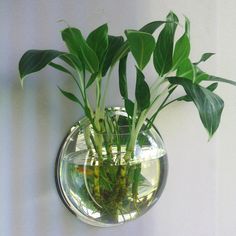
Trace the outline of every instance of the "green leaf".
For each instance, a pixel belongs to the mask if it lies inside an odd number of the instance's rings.
[[[49,65],[54,68],[65,73],[70,75],[73,76],[71,72],[61,65],[56,63],[50,62]]]
[[[122,57],[126,56],[129,52],[130,51],[129,46],[127,41],[125,41],[121,47],[119,49],[114,56],[112,60],[111,66],[114,66],[116,62],[120,60]]]
[[[60,56],[66,53],[54,50],[28,50],[21,58],[19,64],[19,71],[22,84],[25,77],[32,73],[38,72],[39,71],[49,64],[51,61]]]
[[[167,21],[154,21],[152,22],[151,22],[142,27],[139,31],[140,31],[152,34],[154,33],[156,29],[157,29]]]
[[[152,35],[144,32],[129,30],[127,30],[126,33],[127,38],[130,50],[134,57],[137,63],[138,66],[142,71],[149,61],[155,47],[155,40]]]
[[[65,68],[65,67],[61,65],[56,63],[50,62],[49,65],[50,66],[57,70],[59,70],[67,74],[71,75],[71,72]]]
[[[174,77],[170,77],[172,78],[168,78],[168,79],[171,84],[175,84],[183,86],[184,89],[186,93],[192,100],[198,109],[201,120],[204,126],[207,130],[209,134],[209,137],[212,137],[219,125],[224,104],[223,100],[217,95],[212,92],[208,89],[201,86],[197,84],[193,84],[191,81],[184,79],[186,78]]]
[[[207,80],[209,76],[199,68],[199,67],[192,63],[191,62],[189,59],[185,59],[178,67],[177,69],[177,73],[176,73],[178,77],[183,77],[190,80],[194,83],[198,84],[202,81]]]
[[[134,104],[130,99],[126,98],[124,100],[125,105],[125,109],[128,115],[128,116],[132,117],[133,116],[134,108]]]
[[[190,64],[192,65],[194,73],[194,79],[192,79],[194,83],[198,84],[202,82],[203,81],[213,81],[227,83],[236,86],[236,81],[230,80],[215,76],[211,75],[209,75],[203,71],[196,65],[191,63],[190,60],[188,61],[185,60],[178,69],[177,72],[177,76],[179,77],[183,77],[187,78],[191,80],[192,73],[190,73]]]
[[[164,28],[160,33],[157,41],[153,59],[155,69],[160,76],[162,76],[171,70],[172,66],[172,57],[173,51],[174,37],[178,21],[178,19],[176,15],[172,12],[170,12],[167,17],[167,21]]]
[[[96,54],[99,60],[99,62],[101,62],[104,55],[107,49],[108,45],[108,26],[107,24],[103,24],[103,25],[99,27],[90,33],[87,38],[87,42],[90,47]]]
[[[122,36],[113,36],[109,35],[108,38],[108,46],[103,65],[102,72],[102,76],[106,76],[105,75],[107,72],[112,63],[114,57],[123,44],[124,42],[124,40]]]
[[[62,60],[70,66],[77,71],[78,69],[78,71],[82,71],[83,70],[83,66],[84,66],[81,62],[79,58],[73,54],[69,53],[67,53],[60,56],[61,61]]]
[[[193,101],[191,97],[188,95],[184,95],[186,96],[182,96],[177,99],[177,101],[184,101],[189,102]],[[210,90],[212,92],[217,88],[218,84],[219,83],[212,83],[212,84],[206,87],[206,89]]]
[[[113,65],[119,60],[123,57],[127,55],[128,54],[130,50],[129,51],[129,46],[127,41],[124,42],[124,43],[117,52],[114,57],[112,61],[112,65]],[[155,32],[155,30],[161,26],[166,21],[154,21],[142,27],[139,31],[149,33],[151,34]]]
[[[57,70],[61,71],[69,75],[72,75],[72,73],[63,66],[61,65],[56,63],[50,62],[49,65],[50,66]]]
[[[135,97],[137,102],[138,108],[141,112],[150,106],[150,92],[148,84],[145,82],[145,78],[142,72],[137,68],[136,67],[137,72],[136,83],[135,93]]]
[[[70,52],[78,57],[86,66],[88,70],[92,73],[94,73],[98,71],[99,67],[99,63],[98,58],[96,54],[89,46],[83,37],[79,29],[75,28],[67,28],[62,31],[62,38],[65,42]]]
[[[186,24],[185,31],[181,38],[176,42],[173,57],[173,70],[175,70],[184,60],[188,59],[190,53],[190,49],[189,32],[189,23],[187,23],[188,21],[186,20]]]
[[[192,81],[193,81],[195,76],[195,72],[194,67],[189,59],[188,58],[186,59],[179,65],[177,69],[177,73],[176,73],[178,77],[183,77]]]
[[[75,28],[67,27],[69,28],[65,28],[61,33],[62,38],[66,45],[70,53],[71,53],[76,56],[80,59],[82,59],[82,53],[80,47],[80,42],[82,41],[83,37],[79,29]]]
[[[128,55],[124,57],[120,60],[119,65],[119,87],[121,96],[125,98],[128,98],[128,94],[127,83],[126,71],[127,57]]]
[[[218,88],[218,83],[212,83],[212,84],[206,87],[206,89],[207,89],[213,92],[215,89],[216,91],[217,86]]]
[[[62,90],[59,86],[58,88],[63,95],[72,101],[78,103],[83,109],[83,106],[79,99],[73,94],[69,92]]]
[[[189,39],[190,37],[190,23],[189,19],[185,16],[185,33],[188,37]]]
[[[214,55],[216,54],[214,53],[204,53],[201,57],[199,61],[194,63],[195,65],[199,65],[198,64],[207,60]]]
[[[208,79],[209,75],[204,72],[198,67],[195,65],[193,65],[195,70],[195,78],[194,83],[195,83],[199,84],[200,82]]]
[[[214,81],[227,83],[232,85],[236,86],[236,81],[234,81],[218,77],[210,75],[207,79],[204,80],[209,81]]]
[[[93,73],[95,74],[91,74],[90,78],[86,86],[86,88],[90,87],[96,79],[98,74],[99,73]]]
[[[176,43],[173,58],[173,70],[175,70],[183,61],[189,57],[190,49],[190,44],[188,36],[185,33]]]

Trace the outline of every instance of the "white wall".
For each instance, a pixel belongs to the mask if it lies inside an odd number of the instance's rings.
[[[161,19],[171,10],[189,17],[192,24],[192,58],[198,59],[202,52],[212,51],[217,53],[214,59],[211,59],[205,68],[212,73],[235,80],[236,48],[235,44],[236,2],[219,0],[179,0],[175,1],[167,0],[126,1],[92,0],[1,0],[0,5],[0,170],[0,236],[52,236],[81,235],[85,236],[112,235],[185,236],[231,236],[236,234],[236,197],[235,178],[236,155],[234,151],[236,127],[236,89],[223,84],[217,92],[224,98],[226,105],[220,128],[209,144],[206,133],[199,120],[196,110],[192,105],[183,103],[173,104],[162,113],[156,123],[164,137],[168,149],[170,169],[167,186],[160,200],[152,210],[138,220],[116,228],[102,229],[84,225],[66,210],[58,197],[54,182],[54,163],[59,146],[68,129],[82,114],[75,105],[69,102],[59,94],[55,86],[59,85],[73,89],[69,83],[60,73],[47,69],[33,77],[41,78],[28,80],[23,91],[18,80],[17,64],[24,51],[31,48],[46,48],[63,49],[63,44],[58,31],[65,26],[57,21],[63,19],[87,33],[97,26],[105,22],[109,23],[112,34],[121,34],[124,28],[137,28],[152,20]],[[120,105],[118,93],[110,95],[110,105]]]

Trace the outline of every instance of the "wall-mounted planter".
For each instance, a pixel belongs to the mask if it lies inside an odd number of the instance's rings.
[[[190,20],[185,17],[185,26],[182,30],[181,37],[176,40],[175,33],[179,26],[179,18],[171,11],[164,20],[150,22],[138,30],[125,30],[125,36],[113,36],[108,33],[108,25],[104,24],[95,29],[85,38],[79,29],[69,26],[61,32],[61,36],[67,47],[69,52],[54,50],[28,50],[22,57],[19,63],[19,70],[22,85],[26,76],[39,71],[48,65],[66,74],[74,82],[75,88],[72,93],[59,88],[60,92],[66,97],[76,103],[83,111],[86,118],[82,120],[72,128],[61,149],[58,157],[56,169],[56,179],[59,192],[66,206],[77,216],[82,220],[93,225],[104,226],[116,225],[136,218],[144,213],[155,203],[163,189],[166,177],[167,167],[166,152],[161,138],[153,125],[156,118],[165,107],[177,101],[193,102],[199,113],[201,121],[211,138],[219,126],[224,105],[223,101],[215,92],[219,81],[236,86],[236,82],[208,74],[201,69],[201,63],[209,59],[215,53],[204,53],[198,61],[192,61],[190,57]],[[107,94],[113,90],[109,85],[111,79],[116,65],[118,66],[118,84],[125,112],[120,109],[111,109],[107,111],[106,104],[111,104],[107,99]],[[172,96],[178,87],[184,88],[184,94]],[[95,88],[95,105],[89,94],[89,90]],[[152,67],[157,74],[150,73],[145,69],[148,64]],[[127,68],[135,68],[136,76],[127,73]],[[161,27],[156,39],[151,35]],[[129,87],[130,83],[135,87],[134,91],[130,91]],[[58,60],[60,64],[53,62],[54,58]],[[127,60],[129,55],[135,60]]]
[[[133,152],[129,152],[126,148],[130,136],[128,126],[126,113],[118,108],[110,109],[110,119],[113,123],[113,132],[109,133],[97,134],[90,126],[86,117],[72,127],[59,152],[56,164],[56,181],[61,198],[68,209],[83,222],[97,226],[114,226],[137,218],[142,215],[154,205],[162,192],[166,181],[167,171],[167,158],[165,149],[161,138],[156,129],[153,127],[147,131],[141,130],[138,136]],[[101,150],[99,151],[99,141],[101,141]]]

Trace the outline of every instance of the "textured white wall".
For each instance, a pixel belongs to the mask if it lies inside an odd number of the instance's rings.
[[[137,28],[150,21],[163,18],[171,10],[189,17],[192,24],[192,58],[198,59],[202,52],[212,51],[218,54],[205,66],[210,72],[236,80],[235,75],[236,48],[235,43],[236,2],[219,0],[176,0],[117,1],[101,0],[49,0],[0,0],[0,27],[1,31],[0,42],[0,236],[54,236],[79,235],[88,236],[111,235],[164,236],[231,236],[236,234],[236,204],[235,171],[236,161],[235,150],[236,90],[229,86],[224,85],[217,91],[224,98],[226,105],[220,128],[209,144],[206,133],[200,123],[196,110],[192,105],[183,103],[173,104],[162,113],[156,123],[164,137],[169,153],[169,176],[166,188],[160,200],[152,210],[138,220],[116,228],[102,229],[84,225],[66,210],[58,197],[54,182],[54,163],[59,146],[69,128],[83,113],[58,93],[56,85],[73,89],[68,81],[60,73],[47,69],[33,77],[41,78],[28,80],[23,91],[18,80],[17,64],[23,52],[31,48],[46,48],[63,49],[63,44],[58,31],[65,26],[57,21],[63,19],[80,28],[86,33],[104,22],[109,22],[112,34],[121,34],[124,28]],[[120,105],[118,93],[110,95],[110,105]],[[114,88],[118,84],[112,83]]]

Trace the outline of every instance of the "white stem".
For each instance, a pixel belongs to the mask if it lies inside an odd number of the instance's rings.
[[[100,95],[101,93],[100,88],[101,90],[99,83],[99,79],[97,76],[96,81],[96,106],[99,107],[100,106],[99,102],[100,104]]]
[[[133,113],[132,126],[131,131],[132,133],[135,128],[136,116],[137,116],[136,112],[137,114],[137,103],[135,100],[134,105],[134,109]]]
[[[136,134],[135,135],[137,139],[138,134],[140,131],[143,125],[146,118],[147,118],[147,114],[148,110],[147,108],[146,110],[144,110],[141,114],[138,122],[136,126],[135,132]]]

